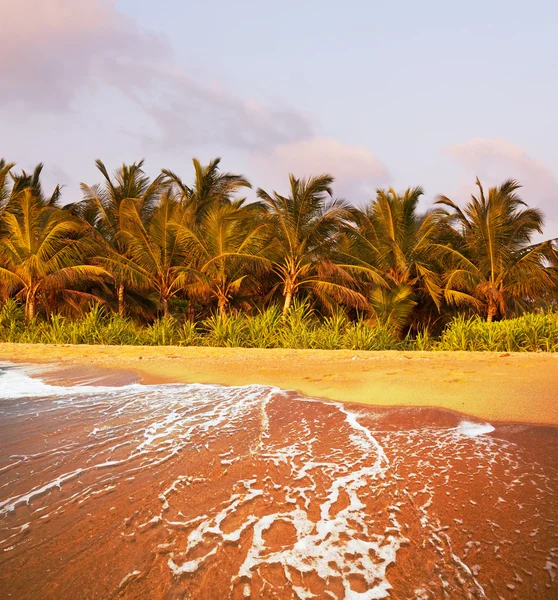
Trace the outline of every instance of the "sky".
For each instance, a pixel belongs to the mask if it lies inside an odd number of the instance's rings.
[[[70,203],[80,198],[79,183],[100,181],[93,162],[100,157],[110,170],[145,157],[145,170],[154,177],[162,167],[174,170],[186,181],[192,180],[191,158],[196,157],[205,162],[220,155],[224,170],[245,174],[255,187],[287,193],[288,173],[303,177],[329,172],[336,177],[335,194],[361,206],[373,196],[377,187],[394,187],[397,191],[420,184],[424,189],[423,208],[430,206],[438,193],[462,203],[473,190],[476,176],[488,187],[513,177],[523,183],[522,198],[546,214],[545,237],[558,237],[558,3],[553,0],[470,0],[464,3],[433,0],[281,0],[215,0],[211,3],[171,0],[0,0],[0,156],[27,170],[44,161],[46,185],[64,184],[63,200]]]

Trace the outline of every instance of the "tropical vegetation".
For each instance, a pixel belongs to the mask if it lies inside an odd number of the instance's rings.
[[[145,173],[143,161],[122,166],[111,175],[102,161],[96,160],[101,182],[81,185],[82,198],[64,205],[60,186],[46,195],[41,180],[42,164],[31,173],[17,172],[14,164],[0,159],[0,340],[69,343],[191,344],[273,347],[376,349],[418,349],[555,350],[557,346],[558,246],[555,240],[538,241],[545,222],[540,210],[527,206],[520,196],[520,184],[511,179],[487,190],[477,179],[477,191],[463,206],[441,194],[431,209],[421,210],[421,187],[404,190],[382,189],[362,208],[333,196],[334,178],[328,173],[302,179],[290,174],[286,193],[257,189],[251,202],[241,195],[253,186],[243,175],[221,171],[219,158],[205,165],[194,158],[192,184],[168,169],[152,179]]]

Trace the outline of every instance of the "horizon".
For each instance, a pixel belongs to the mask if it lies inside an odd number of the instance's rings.
[[[183,5],[175,0],[154,4],[141,0],[83,0],[78,7],[69,0],[9,3],[4,0],[5,30],[0,42],[3,77],[0,83],[5,159],[28,171],[38,162],[45,163],[45,186],[63,185],[63,203],[80,200],[79,182],[98,182],[94,159],[101,158],[111,172],[121,164],[146,159],[145,172],[154,177],[162,167],[172,169],[187,181],[192,177],[190,158],[197,156],[204,162],[221,155],[223,170],[244,174],[255,187],[285,191],[289,171],[301,178],[329,171],[336,179],[335,194],[359,206],[375,195],[375,188],[423,186],[425,193],[422,208],[429,207],[437,194],[444,194],[462,203],[473,190],[476,175],[487,188],[512,177],[522,183],[521,198],[543,210],[546,220],[544,237],[558,237],[558,152],[549,128],[558,94],[558,82],[551,75],[558,53],[555,25],[558,21],[558,6],[546,0],[533,3],[527,11],[520,2],[469,3],[467,7],[454,7],[435,0],[419,8],[408,2],[394,4],[352,2],[353,11],[311,1],[300,6],[289,0],[280,9],[248,0],[231,5],[221,1],[209,7]]]

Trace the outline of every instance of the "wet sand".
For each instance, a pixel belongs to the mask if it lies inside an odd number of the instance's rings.
[[[308,396],[322,397],[340,401],[389,406],[424,406],[444,408],[491,421],[548,424],[558,424],[558,354],[492,353],[380,352],[212,348],[25,345],[0,344],[0,360],[55,363],[59,367],[83,367],[99,369],[120,369],[137,374],[144,383],[180,382],[213,383],[227,385],[274,385],[286,390],[296,390]]]
[[[342,598],[364,600],[386,597],[405,600],[500,598],[551,600],[558,596],[558,428],[529,425],[492,425],[442,409],[376,407],[326,402],[263,386],[236,388],[188,385],[137,386],[132,372],[104,379],[93,366],[60,374],[67,384],[78,379],[91,387],[50,387],[14,368],[0,382],[0,589],[2,597],[22,599],[241,599]]]

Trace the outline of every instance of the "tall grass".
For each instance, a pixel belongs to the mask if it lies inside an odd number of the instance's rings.
[[[436,345],[436,349],[453,351],[457,350],[472,351],[503,351],[507,352],[536,351],[554,352],[558,351],[558,313],[546,313],[544,314],[526,314],[518,318],[488,323],[477,317],[467,319],[462,316],[454,318],[443,331],[439,341]]]
[[[220,347],[380,350],[511,351],[558,351],[558,313],[528,314],[516,319],[487,323],[478,318],[457,317],[448,324],[438,339],[432,337],[427,330],[419,332],[415,337],[399,338],[394,330],[385,326],[371,325],[364,321],[352,322],[340,311],[325,319],[319,318],[307,303],[296,303],[285,317],[276,306],[252,316],[243,313],[225,317],[214,315],[199,323],[181,322],[171,317],[157,320],[151,324],[142,326],[129,319],[122,318],[101,306],[95,306],[80,319],[70,320],[60,315],[53,315],[47,320],[25,323],[23,308],[15,301],[7,300],[0,309],[0,342],[70,344],[215,346]]]

